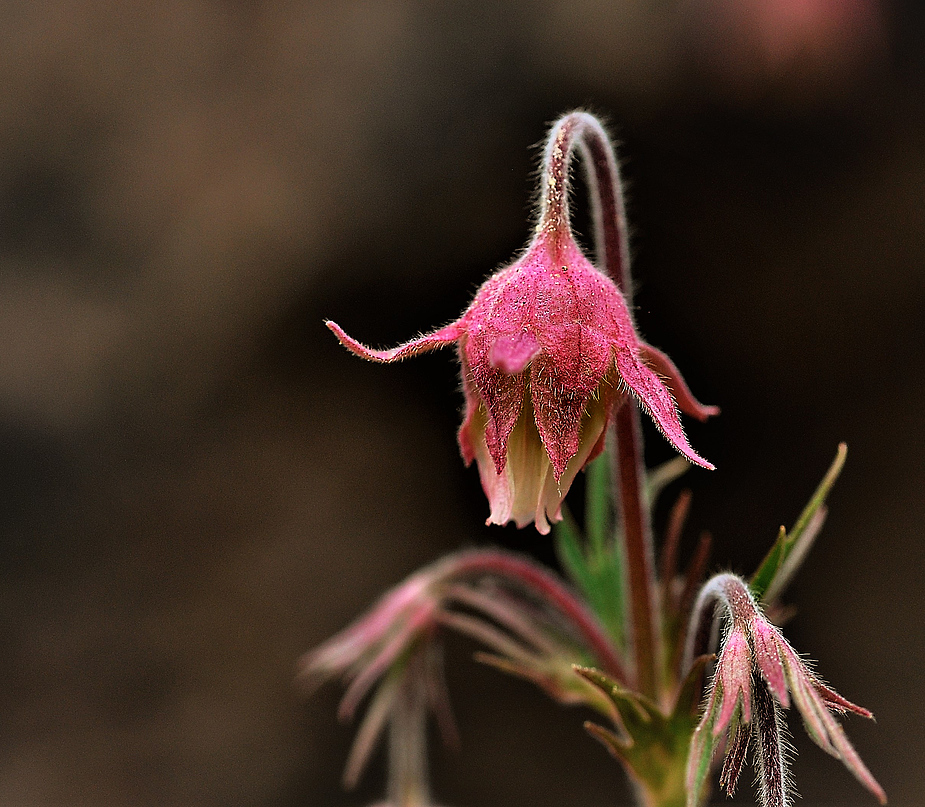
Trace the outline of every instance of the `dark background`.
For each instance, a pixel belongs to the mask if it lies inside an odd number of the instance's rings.
[[[860,0],[640,0],[257,2],[51,0],[0,7],[0,516],[0,801],[5,805],[366,805],[382,792],[378,762],[357,793],[345,795],[337,784],[353,729],[336,724],[337,685],[304,702],[293,683],[296,660],[414,568],[460,546],[497,544],[550,558],[550,541],[531,531],[482,527],[487,510],[474,470],[463,469],[454,444],[460,398],[450,351],[384,369],[350,357],[320,324],[328,316],[373,345],[393,344],[456,317],[486,274],[511,258],[528,238],[536,148],[550,120],[578,105],[606,115],[621,143],[634,236],[637,318],[645,338],[672,354],[700,398],[723,407],[721,419],[687,426],[693,443],[719,470],[687,475],[696,495],[686,545],[704,528],[716,535],[715,568],[750,572],[783,522],[791,523],[843,440],[851,447],[825,531],[788,596],[800,609],[787,634],[842,694],[874,710],[878,724],[849,719],[849,735],[896,805],[919,805],[925,788],[922,579],[925,199],[925,6]],[[464,807],[618,805],[628,796],[619,769],[581,729],[582,716],[469,661],[470,645],[451,646],[450,684],[465,743],[461,754],[435,753],[438,801]],[[792,719],[798,786],[807,805],[875,803]],[[662,439],[650,434],[649,461],[672,456]]]

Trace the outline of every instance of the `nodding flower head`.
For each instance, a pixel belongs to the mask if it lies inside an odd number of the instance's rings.
[[[466,410],[458,438],[465,463],[477,462],[482,484],[491,506],[488,522],[502,524],[512,520],[521,528],[533,521],[541,534],[549,532],[549,521],[561,518],[560,505],[578,471],[603,450],[605,429],[615,409],[632,394],[673,446],[692,462],[707,468],[714,467],[693,450],[685,436],[667,379],[682,410],[701,420],[719,411],[696,402],[671,360],[639,338],[626,299],[612,279],[593,266],[573,239],[565,206],[569,154],[576,138],[583,135],[605,144],[612,161],[611,145],[596,120],[583,113],[572,113],[553,128],[545,166],[541,220],[533,240],[522,257],[487,280],[461,317],[449,325],[390,350],[373,350],[352,339],[335,322],[326,323],[345,347],[361,357],[387,363],[455,343],[461,363]]]
[[[699,802],[714,751],[725,733],[728,737],[721,784],[730,796],[734,791],[749,745],[753,745],[762,805],[766,807],[785,807],[791,802],[786,759],[787,746],[780,709],[795,704],[809,736],[822,748],[841,762],[882,804],[886,802],[885,793],[861,760],[833,713],[851,712],[871,719],[872,714],[825,686],[772,623],[764,616],[744,581],[731,574],[721,574],[709,581],[702,591],[694,612],[698,620],[709,619],[716,601],[722,602],[730,623],[716,667],[705,713],[693,736],[688,765],[688,804],[692,807]],[[693,647],[689,647],[688,657],[693,656]],[[690,635],[695,641],[699,631]]]

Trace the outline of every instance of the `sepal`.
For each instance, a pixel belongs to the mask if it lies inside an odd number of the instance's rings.
[[[691,737],[697,720],[696,713],[692,706],[699,676],[708,657],[700,658],[681,688],[672,711],[666,715],[658,705],[647,697],[631,692],[596,669],[576,667],[576,672],[600,690],[612,703],[619,719],[615,724],[616,732],[591,722],[585,724],[586,730],[603,744],[613,756],[620,761],[636,784],[645,794],[644,804],[685,804],[685,766]]]

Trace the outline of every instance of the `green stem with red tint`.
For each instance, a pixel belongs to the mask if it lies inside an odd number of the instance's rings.
[[[561,119],[551,134],[544,163],[543,200],[539,228],[548,232],[567,232],[569,227],[567,200],[570,160],[575,147],[580,149],[586,163],[594,227],[597,259],[630,303],[632,292],[626,218],[619,170],[610,139],[598,121],[586,113],[576,112]],[[640,692],[653,698],[658,698],[660,661],[659,606],[656,590],[652,528],[646,495],[640,417],[635,401],[627,400],[616,412],[613,429],[616,439],[613,478],[617,507],[622,526],[623,554],[626,563],[636,682]]]

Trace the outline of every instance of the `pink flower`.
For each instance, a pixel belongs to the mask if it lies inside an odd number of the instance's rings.
[[[452,324],[389,350],[373,350],[350,338],[335,322],[326,322],[342,344],[360,357],[387,363],[456,343],[461,364],[466,411],[457,439],[465,462],[477,461],[482,484],[492,508],[488,523],[503,524],[513,519],[520,528],[534,520],[540,533],[549,533],[549,520],[560,520],[560,505],[578,471],[603,450],[605,430],[614,410],[631,392],[668,440],[692,462],[712,470],[713,466],[694,451],[686,439],[672,395],[661,377],[666,377],[683,411],[702,420],[719,410],[697,403],[672,362],[661,352],[639,340],[625,299],[613,282],[591,264],[571,237],[540,232],[523,257],[485,282],[462,317]]]
[[[370,612],[341,632],[305,655],[300,661],[301,677],[309,690],[333,677],[343,677],[349,684],[340,705],[339,716],[345,720],[351,718],[365,697],[374,690],[369,706],[352,747],[344,775],[346,787],[355,786],[386,726],[391,726],[389,790],[394,797],[394,807],[416,807],[428,805],[425,744],[427,711],[432,710],[437,716],[446,739],[452,740],[456,734],[446,695],[440,654],[433,642],[441,606],[440,569],[431,567],[418,572],[383,596]]]
[[[534,238],[522,257],[487,280],[458,321],[390,350],[372,350],[348,336],[336,323],[326,323],[344,346],[363,358],[386,363],[435,348],[457,344],[467,409],[458,437],[464,461],[478,463],[481,481],[491,507],[488,523],[504,524],[512,519],[520,528],[533,521],[540,533],[549,533],[549,521],[559,520],[561,503],[577,473],[603,449],[605,431],[614,411],[631,392],[668,440],[694,464],[714,468],[691,448],[684,434],[674,400],[661,377],[668,379],[682,410],[702,421],[719,410],[697,403],[670,359],[639,339],[625,298],[612,279],[591,265],[572,237],[568,209],[569,163],[577,143],[593,166],[592,209],[600,253],[610,256],[605,264],[613,275],[628,275],[628,259],[618,171],[610,142],[599,122],[585,112],[565,114],[552,128],[545,152],[540,218]]]

